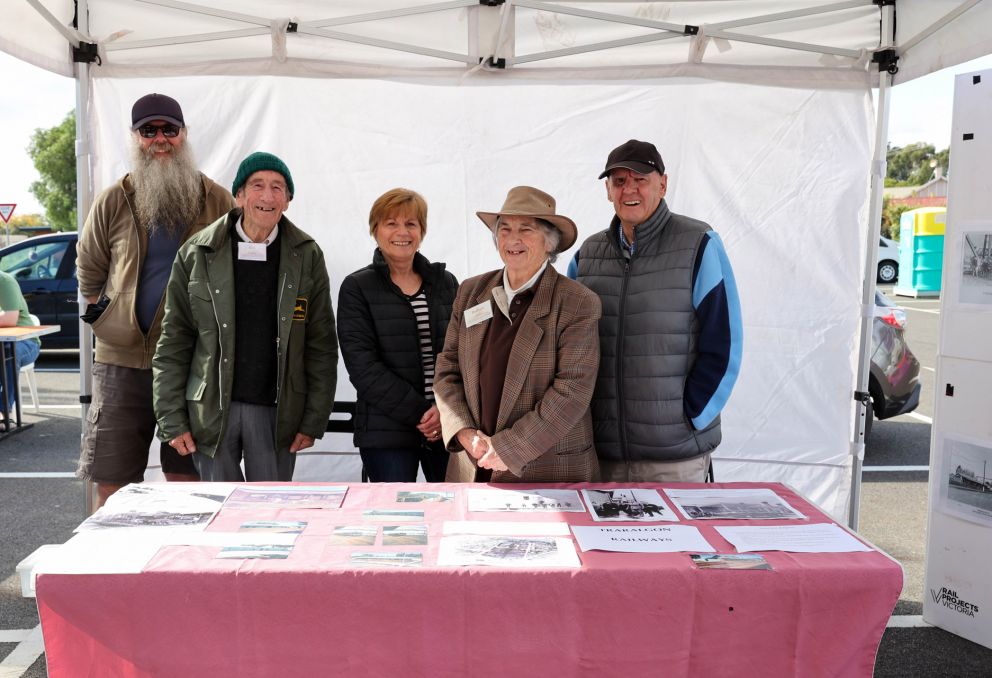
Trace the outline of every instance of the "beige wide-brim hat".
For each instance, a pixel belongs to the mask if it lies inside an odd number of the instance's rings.
[[[497,212],[477,212],[476,214],[492,232],[499,216],[526,216],[538,218],[549,222],[562,233],[558,249],[563,252],[571,247],[577,239],[577,228],[574,222],[567,217],[556,214],[556,203],[554,198],[541,190],[527,186],[520,186],[510,189],[501,210]]]

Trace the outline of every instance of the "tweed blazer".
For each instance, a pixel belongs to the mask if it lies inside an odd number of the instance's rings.
[[[598,321],[602,312],[598,295],[562,275],[549,265],[535,286],[534,300],[522,319],[509,356],[497,421],[497,430],[491,437],[494,448],[510,471],[493,473],[491,482],[576,482],[598,480],[599,471],[589,407],[599,366]],[[455,434],[465,428],[477,429],[481,421],[480,378],[481,347],[491,319],[466,328],[464,311],[487,301],[494,313],[500,313],[491,291],[502,284],[502,269],[466,280],[458,289],[443,349],[437,360],[434,391],[441,418],[442,435],[448,450],[454,453],[448,465],[447,482],[474,482],[477,467],[474,459],[461,448]]]

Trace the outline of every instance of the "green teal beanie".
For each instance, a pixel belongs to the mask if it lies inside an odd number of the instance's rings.
[[[267,170],[274,171],[284,176],[289,194],[289,199],[293,198],[295,191],[293,180],[289,170],[285,163],[275,155],[264,152],[254,152],[245,158],[239,165],[236,176],[232,185],[232,195],[236,195],[253,173]]]

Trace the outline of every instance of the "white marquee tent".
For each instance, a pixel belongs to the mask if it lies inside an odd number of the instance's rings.
[[[724,439],[716,459],[717,480],[770,480],[788,482],[834,515],[856,524],[864,411],[853,396],[865,391],[890,85],[992,52],[992,3],[973,0],[708,0],[657,2],[512,0],[201,0],[24,0],[5,4],[0,49],[43,68],[78,79],[79,214],[84,215],[94,195],[126,171],[128,111],[135,98],[151,91],[166,92],[181,101],[201,167],[222,184],[230,181],[242,156],[265,149],[284,157],[295,176],[297,195],[287,214],[319,240],[327,255],[334,295],[343,276],[369,262],[372,246],[364,226],[371,201],[388,188],[403,185],[424,193],[431,207],[424,253],[447,264],[460,279],[500,265],[474,210],[498,208],[509,186],[532,183],[557,196],[560,211],[578,221],[581,239],[606,226],[612,211],[597,176],[610,149],[631,137],[652,140],[660,147],[670,176],[668,200],[674,210],[704,219],[720,231],[734,265],[743,304],[745,351],[741,376],[724,416]],[[354,398],[342,366],[337,400]],[[880,87],[877,109],[870,88]]]

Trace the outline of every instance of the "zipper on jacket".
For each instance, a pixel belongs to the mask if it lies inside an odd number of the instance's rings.
[[[624,462],[629,463],[630,459],[627,446],[626,425],[623,392],[623,348],[625,321],[625,304],[631,264],[632,254],[630,259],[625,259],[618,314],[618,327],[616,349],[616,395],[618,428],[620,436],[621,451]]]
[[[225,361],[224,356],[224,336],[221,323],[217,314],[217,303],[211,290],[211,298],[213,302],[211,305],[215,320],[219,339],[218,343],[219,353],[219,358],[217,362],[218,368],[218,381],[219,387],[218,389],[219,411],[223,413],[224,409],[224,400],[223,393],[224,389],[223,366]],[[212,258],[208,263],[212,263]]]
[[[288,272],[283,272],[278,296],[276,317],[277,329],[276,344],[277,366],[276,401],[277,406],[280,401],[281,391],[283,380],[284,367],[282,358],[281,341],[280,332],[281,334],[281,310],[283,294],[285,288]]]

